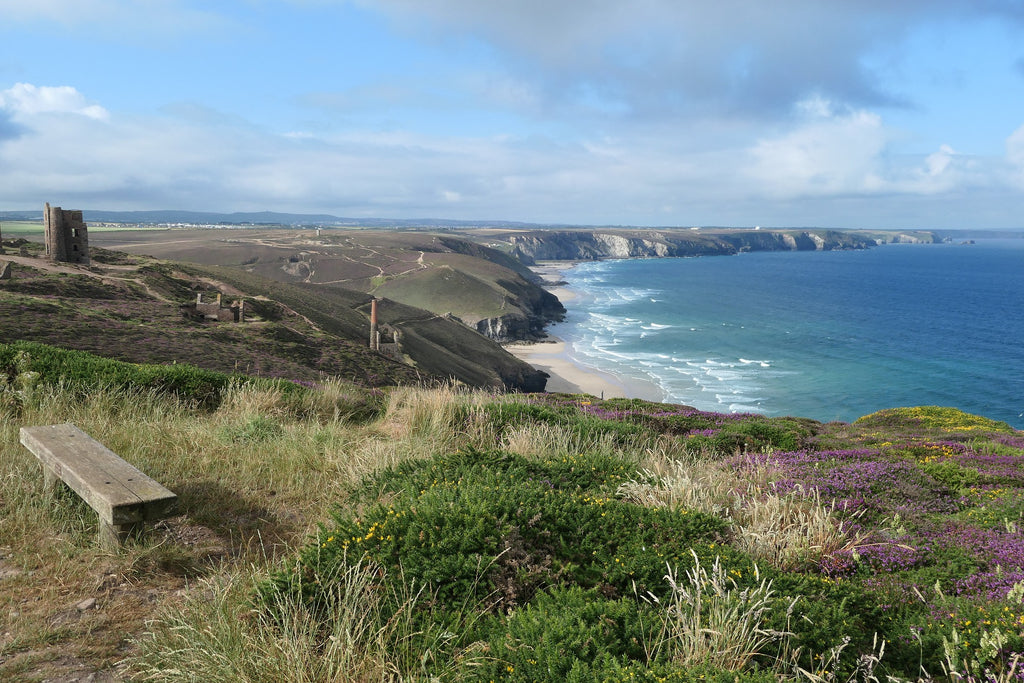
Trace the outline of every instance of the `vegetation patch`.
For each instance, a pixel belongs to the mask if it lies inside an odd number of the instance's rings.
[[[72,393],[82,394],[105,389],[140,391],[152,390],[207,408],[217,407],[225,391],[235,378],[227,374],[208,371],[188,365],[156,365],[134,364],[102,358],[85,352],[68,350],[29,342],[15,342],[11,344],[0,344],[0,379],[8,386],[20,386],[24,389],[42,384],[59,387]],[[246,378],[246,381],[259,382],[286,392],[297,393],[304,390],[295,384]]]
[[[306,388],[227,377],[115,364],[25,344],[0,346],[0,464],[0,582],[0,678],[60,678],[58,653],[70,652],[99,671],[121,661],[127,678],[150,680],[320,680],[727,681],[1016,680],[1024,650],[1024,433],[1001,428],[955,410],[909,409],[905,423],[890,415],[850,424],[703,413],[681,406],[566,395],[495,395],[448,388],[371,391],[333,381]],[[72,495],[44,498],[37,466],[17,443],[17,424],[74,422],[180,495],[182,513],[115,557],[95,546],[95,516]],[[203,379],[215,386],[219,400],[205,405]],[[740,443],[695,430],[744,435]]]

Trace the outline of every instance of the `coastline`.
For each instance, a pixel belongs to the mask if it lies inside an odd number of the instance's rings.
[[[588,367],[575,360],[570,344],[551,334],[539,342],[517,342],[503,347],[521,360],[550,375],[545,390],[549,393],[587,394],[600,398],[642,398],[654,401],[661,401],[660,392],[654,385],[629,381],[620,377]],[[579,261],[547,261],[530,268],[541,278],[543,287],[565,304],[576,298],[576,294],[562,284],[564,272],[579,264]]]

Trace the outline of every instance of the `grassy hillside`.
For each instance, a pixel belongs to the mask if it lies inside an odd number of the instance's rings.
[[[480,387],[542,390],[545,376],[461,324],[402,306],[381,302],[382,316],[406,335],[405,362],[395,361],[366,349],[369,335],[369,295],[340,288],[290,284],[266,279],[239,269],[200,266],[157,260],[94,247],[92,268],[57,266],[43,259],[38,243],[27,243],[28,257],[13,256],[12,279],[0,281],[0,339],[32,341],[86,351],[137,363],[191,363],[206,369],[316,382],[328,376],[345,378],[370,387],[452,378]],[[223,293],[226,303],[240,297],[246,300],[246,324],[191,321],[182,315],[181,305],[196,301],[196,292]],[[431,346],[421,339],[442,337],[445,345]]]
[[[513,356],[498,345],[457,322],[424,309],[385,299],[379,302],[378,316],[381,323],[390,325],[401,332],[403,353],[412,360],[417,370],[428,376],[457,380],[476,387],[507,388],[528,391],[542,391],[547,377]],[[293,284],[263,280],[252,274],[232,268],[194,267],[195,272],[208,274],[232,285],[251,291],[256,287],[313,321],[321,329],[339,336],[358,339],[367,336],[370,297],[362,293],[334,286],[326,287],[307,283]]]
[[[882,411],[851,424],[707,413],[680,406],[566,395],[510,395],[400,388],[371,393],[335,381],[318,390],[163,368],[217,384],[217,403],[200,400],[202,383],[162,380],[161,369],[135,369],[80,355],[57,367],[41,349],[0,347],[0,679],[365,681],[369,680],[684,681],[1018,680],[1024,643],[1024,506],[1024,434],[1002,423],[936,406]],[[35,459],[17,444],[17,426],[72,421],[180,495],[178,513],[116,555],[97,546],[95,515],[72,494],[47,498]]]
[[[545,322],[560,319],[565,311],[557,299],[539,287],[529,269],[523,263],[500,251],[462,238],[421,232],[324,230],[321,234],[308,230],[201,230],[179,231],[163,236],[150,232],[101,238],[130,251],[209,266],[229,266],[246,270],[263,278],[288,283],[344,288],[386,298],[441,315],[453,313],[473,327],[481,320],[504,316],[517,319],[520,323],[507,328],[530,334],[530,329],[539,330]]]
[[[423,271],[398,280],[386,282],[376,289],[375,293],[418,308],[429,308],[440,296],[451,302],[452,308],[449,312],[461,318],[473,318],[496,317],[502,314],[506,298],[477,278],[465,272],[446,266]]]

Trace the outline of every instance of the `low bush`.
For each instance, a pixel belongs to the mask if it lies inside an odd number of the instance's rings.
[[[609,599],[594,590],[572,586],[540,592],[531,603],[496,622],[498,627],[491,636],[490,650],[494,658],[479,672],[481,680],[508,678],[541,682],[584,681],[604,680],[611,671],[627,669],[630,665],[647,660],[645,649],[652,637],[648,630],[655,617],[648,613],[646,624],[640,611],[654,612],[632,599]]]
[[[310,577],[335,575],[346,563],[366,561],[381,565],[390,576],[427,589],[433,605],[483,605],[494,616],[524,608],[545,591],[562,587],[599,595],[611,601],[640,592],[665,597],[670,591],[664,580],[666,562],[686,569],[697,559],[720,560],[740,576],[752,574],[751,562],[722,543],[727,522],[698,512],[643,508],[609,497],[628,471],[628,463],[606,455],[569,457],[555,461],[537,461],[506,453],[469,450],[422,461],[408,462],[367,480],[354,497],[368,502],[357,515],[352,508],[335,512],[333,523],[322,528],[301,555],[295,570],[279,574],[264,590],[264,597],[301,592],[309,605],[323,602],[329,586],[317,585]]]
[[[859,426],[883,428],[890,427],[905,429],[911,426],[950,432],[965,432],[992,431],[1014,433],[1013,428],[1007,423],[969,414],[955,408],[934,406],[913,407],[885,409],[859,418],[854,424]]]
[[[275,387],[284,394],[298,394],[304,389],[289,382],[251,378],[243,378],[182,364],[160,365],[135,364],[100,357],[86,352],[63,349],[33,342],[18,341],[10,344],[0,344],[0,376],[5,376],[11,384],[23,373],[35,373],[38,384],[57,385],[70,392],[88,392],[99,389],[155,390],[208,409],[217,408],[232,381],[243,381]]]
[[[696,512],[649,509],[615,500],[609,496],[625,473],[625,464],[612,458],[580,456],[546,464],[506,453],[468,451],[424,461],[409,462],[371,479],[363,488],[364,498],[382,496],[387,503],[370,504],[359,516],[339,512],[331,525],[319,531],[317,542],[303,553],[302,564],[321,572],[347,558],[364,556],[396,571],[400,566],[406,578],[430,583],[441,601],[483,600],[489,596],[504,610],[527,602],[539,587],[564,583],[599,589],[608,596],[632,593],[634,585],[645,591],[663,591],[664,561],[689,565],[689,548],[698,547],[702,555],[725,553],[742,568],[750,563],[722,545],[725,521]]]

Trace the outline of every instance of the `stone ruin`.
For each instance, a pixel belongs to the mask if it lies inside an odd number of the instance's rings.
[[[91,264],[88,249],[88,232],[81,210],[63,210],[59,207],[52,207],[46,202],[44,212],[45,239],[46,255],[54,261],[80,264],[87,266]]]
[[[0,280],[7,280],[11,279],[11,262],[7,261],[0,261]]]
[[[183,315],[190,319],[198,321],[212,321],[242,323],[245,318],[245,310],[244,299],[235,300],[230,306],[223,306],[222,301],[222,295],[218,293],[214,301],[204,300],[202,291],[196,294],[196,302],[185,304],[180,307]]]

